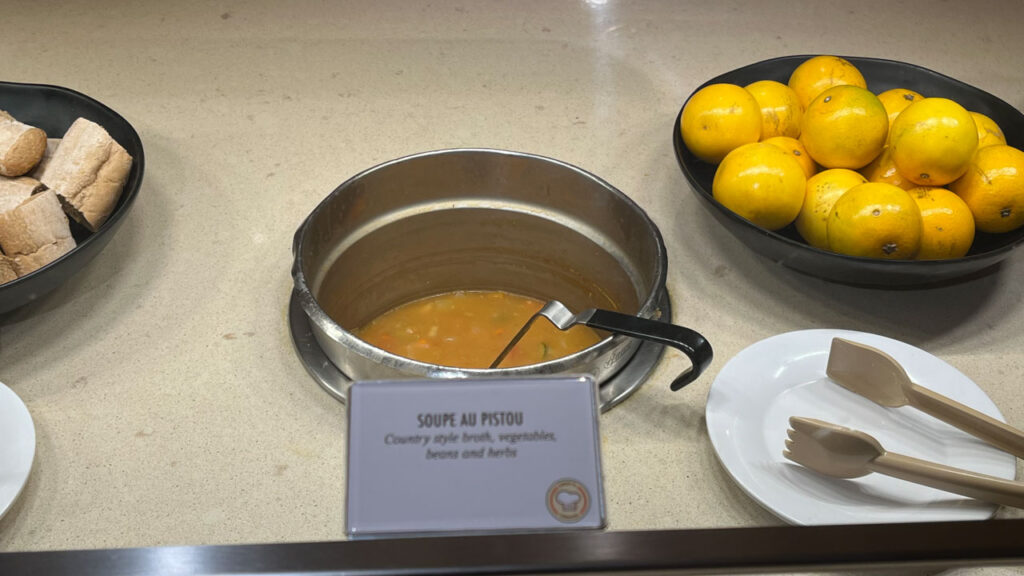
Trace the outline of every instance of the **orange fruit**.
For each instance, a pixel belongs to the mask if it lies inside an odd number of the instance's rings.
[[[805,112],[802,126],[801,141],[813,159],[824,168],[838,168],[859,169],[866,165],[878,155],[884,146],[889,127],[885,109],[877,97],[865,88],[849,85],[842,85],[827,89],[815,98]]]
[[[978,148],[999,144],[1005,145],[1007,142],[1004,134],[996,122],[986,115],[976,112],[971,111],[970,113],[975,122],[978,132]]]
[[[684,106],[680,122],[681,135],[689,151],[702,160],[712,163],[718,163],[732,150],[744,144],[758,141],[761,135],[762,121],[760,107],[754,97],[741,86],[730,84],[714,84],[702,88],[693,94]]]
[[[919,187],[907,191],[917,204],[921,214],[922,226],[921,246],[916,256],[918,260],[958,258],[967,254],[973,242],[975,231],[974,219],[969,207],[959,196],[944,188]]]
[[[968,111],[954,101],[944,98],[926,98],[908,106],[894,121],[889,138],[889,146],[893,161],[900,173],[910,181],[923,186],[944,186],[963,175],[978,145],[977,125]]]
[[[807,152],[805,147],[798,139],[784,136],[778,136],[762,140],[762,142],[774,145],[782,149],[796,158],[804,170],[805,176],[809,178],[815,174],[818,170],[818,166]]]
[[[829,88],[839,85],[851,85],[867,88],[866,82],[860,71],[849,61],[841,57],[830,55],[819,55],[804,61],[794,69],[788,81],[788,86],[795,91],[801,105],[805,110],[816,97]]]
[[[889,147],[885,147],[879,155],[867,165],[858,171],[870,182],[883,182],[895,185],[906,190],[919,186],[908,180],[900,174],[892,160]]]
[[[1000,233],[1012,231],[1024,225],[1024,152],[1016,148],[1005,145],[993,145],[979,149],[973,158],[965,175],[951,184],[950,189],[963,199],[973,214],[977,229],[989,233]]]
[[[922,95],[912,90],[901,88],[894,88],[878,94],[878,98],[886,109],[890,126],[900,112],[911,104],[924,98]]]
[[[799,136],[803,109],[794,90],[785,84],[770,80],[760,80],[744,87],[758,102],[762,118],[762,140],[778,136],[785,136],[795,138]]]
[[[728,154],[718,166],[713,180],[712,191],[714,199],[724,206],[742,217],[763,228],[775,230],[785,227],[795,219],[803,203],[806,180],[803,169],[795,158],[778,147],[764,143],[750,143],[737,148]]]
[[[827,230],[830,249],[837,253],[861,257],[885,259],[912,259],[919,250],[922,233],[921,213],[916,203],[907,191],[890,184],[869,182],[852,187],[836,201],[828,220]]]
[[[866,178],[857,172],[847,169],[827,169],[816,174],[807,180],[803,205],[794,223],[799,234],[809,245],[822,249],[829,249],[827,229],[828,218],[836,201],[847,191],[855,186],[866,182]]]

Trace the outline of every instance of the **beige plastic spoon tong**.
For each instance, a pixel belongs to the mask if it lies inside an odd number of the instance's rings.
[[[824,475],[840,478],[856,478],[875,472],[911,482],[989,502],[1020,508],[1024,508],[1024,484],[983,474],[973,472],[886,451],[876,439],[866,433],[819,420],[800,417],[791,417],[789,435],[783,455],[790,460]]]
[[[885,407],[899,407],[909,405],[1014,455],[1024,458],[1024,432],[988,416],[980,412],[912,382],[902,366],[885,352],[864,344],[840,338],[833,338],[826,371],[831,379],[847,389]]]

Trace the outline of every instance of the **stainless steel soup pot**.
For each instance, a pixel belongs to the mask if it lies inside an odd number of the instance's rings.
[[[455,378],[590,373],[600,385],[627,364],[650,326],[658,328],[652,340],[675,346],[690,357],[692,368],[674,382],[673,390],[695,379],[711,361],[711,346],[696,332],[661,321],[658,301],[665,288],[667,258],[661,234],[643,210],[625,195],[589,172],[553,159],[524,153],[487,149],[452,149],[421,153],[386,162],[358,174],[341,184],[311,212],[295,233],[293,276],[295,293],[322,351],[337,368],[352,380],[422,377]],[[608,325],[601,341],[575,354],[538,364],[513,368],[467,369],[424,363],[393,354],[360,340],[352,331],[396,306],[419,298],[457,290],[503,290],[545,300],[559,300],[573,310],[600,309],[637,318],[641,323],[623,335]]]

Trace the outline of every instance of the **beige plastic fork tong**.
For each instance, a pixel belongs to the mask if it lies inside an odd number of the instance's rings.
[[[922,485],[986,501],[1024,509],[1024,483],[994,477],[886,451],[875,438],[863,432],[816,419],[797,417],[791,417],[789,421],[791,427],[783,454],[786,458],[821,474],[838,478],[857,478],[874,472]]]
[[[885,352],[864,344],[840,338],[833,338],[826,371],[831,379],[847,389],[883,406],[894,407],[909,405],[1018,457],[1024,458],[1024,432],[944,396],[914,383],[899,363]]]

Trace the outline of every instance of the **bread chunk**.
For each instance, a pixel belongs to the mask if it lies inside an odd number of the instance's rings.
[[[56,151],[61,141],[61,138],[47,138],[45,150],[42,157],[39,162],[27,175],[39,180]]]
[[[14,269],[13,262],[10,258],[0,253],[0,285],[14,280],[18,278],[18,276]]]
[[[73,218],[94,233],[107,219],[115,207],[128,176],[133,160],[126,150],[110,137],[104,128],[93,122],[79,117],[68,129],[40,178],[42,183],[56,192],[68,213]]]
[[[0,215],[0,248],[13,263],[14,270],[19,276],[23,276],[55,260],[75,247],[76,243],[71,233],[68,220],[55,193],[51,190],[46,190],[30,197],[15,208]]]
[[[20,122],[4,111],[0,110],[0,175],[11,177],[20,176],[27,173],[35,167],[42,157],[46,147],[46,134],[43,130]]]
[[[29,197],[34,194],[46,188],[37,180],[26,176],[15,178],[0,177],[0,214],[4,213],[16,207]]]

